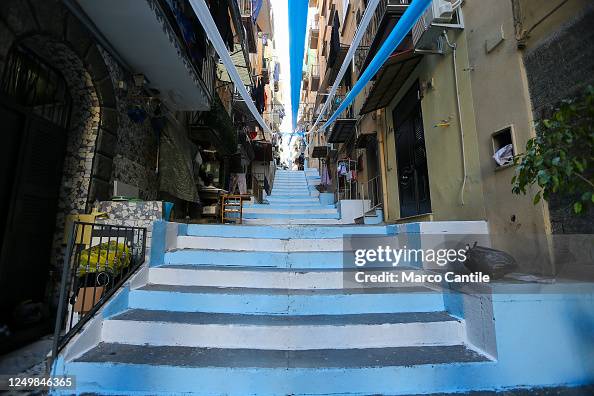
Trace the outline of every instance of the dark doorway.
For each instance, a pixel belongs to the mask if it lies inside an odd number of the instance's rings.
[[[0,306],[0,324],[7,324],[13,334],[40,324],[42,313],[23,308],[23,304],[45,302],[45,298],[63,167],[66,148],[67,130],[71,109],[71,99],[63,77],[24,47],[14,47],[7,60],[0,85],[0,121],[2,125],[2,144],[0,148],[0,163],[1,169],[0,185],[2,189],[0,212],[3,227],[0,233],[0,288],[2,295]]]
[[[393,115],[395,134],[400,206],[400,217],[407,217],[430,213],[431,207],[427,161],[420,97],[419,86],[417,82],[406,94],[394,110]]]

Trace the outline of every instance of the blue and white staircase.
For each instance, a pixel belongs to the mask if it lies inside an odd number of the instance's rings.
[[[593,360],[584,359],[583,345],[557,342],[582,331],[584,340],[592,335],[592,322],[566,324],[573,312],[591,312],[594,292],[582,293],[590,299],[571,299],[569,295],[549,294],[512,296],[508,293],[444,293],[432,286],[403,284],[392,288],[343,288],[343,235],[390,235],[405,231],[412,239],[425,229],[421,225],[387,226],[349,225],[185,225],[158,222],[154,224],[150,266],[143,267],[66,346],[53,366],[55,375],[76,375],[77,393],[116,394],[279,395],[404,395],[564,384],[582,384],[592,380]],[[306,186],[300,175],[279,172],[271,206],[281,211],[295,199],[309,200],[312,196],[295,197]],[[299,211],[282,220],[319,221],[323,212],[306,212],[306,204],[316,205],[314,201],[302,201]],[[253,217],[274,223],[277,217]],[[286,187],[293,182],[299,186],[293,190]],[[409,268],[423,274],[423,269]]]
[[[314,186],[319,183],[319,177],[308,171],[288,171],[278,170],[275,175],[271,196],[267,197],[268,204],[254,204],[244,206],[243,212],[244,222],[248,224],[339,224],[340,215],[336,205],[323,205],[319,198],[319,193]]]

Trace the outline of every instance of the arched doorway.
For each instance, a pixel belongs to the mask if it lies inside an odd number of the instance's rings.
[[[0,222],[3,226],[0,232],[0,287],[4,294],[0,306],[3,323],[13,323],[19,319],[14,317],[16,305],[29,300],[37,302],[43,301],[46,288],[63,170],[72,105],[72,99],[63,75],[24,45],[15,44],[9,54],[0,81],[0,118],[3,123],[3,142],[0,146]]]

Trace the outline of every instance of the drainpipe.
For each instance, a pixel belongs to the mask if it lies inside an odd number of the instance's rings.
[[[446,31],[444,29],[443,35],[445,38],[447,45],[452,49],[452,53],[454,77],[456,93],[457,111],[460,129],[461,149],[463,172],[463,180],[461,185],[460,194],[460,201],[462,206],[466,205],[465,204],[464,199],[464,192],[466,184],[467,176],[467,168],[465,151],[464,134],[464,129],[462,120],[462,116],[460,100],[460,96],[458,76],[457,65],[456,50],[457,52],[457,44],[455,43],[452,44],[450,41]]]
[[[384,135],[386,128],[386,124],[381,122],[382,118],[385,120],[385,117],[380,117],[385,114],[385,108],[380,110],[379,115],[378,113],[376,119],[378,134],[379,155],[380,159],[380,178],[382,185],[382,193],[383,203],[382,207],[384,212],[384,221],[388,218],[389,212],[388,199],[387,176],[387,170],[385,157]]]

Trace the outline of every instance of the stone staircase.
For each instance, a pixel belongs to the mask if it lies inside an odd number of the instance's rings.
[[[307,171],[286,171],[280,170],[276,172],[271,195],[267,198],[268,204],[253,204],[244,206],[244,223],[249,224],[339,224],[340,215],[335,205],[322,205],[318,197],[320,193],[314,188],[319,182],[319,176]]]
[[[162,223],[154,224],[150,266],[143,268],[64,349],[54,365],[54,375],[76,375],[77,393],[116,394],[285,395],[399,395],[480,390],[540,383],[564,383],[566,376],[552,374],[555,361],[569,362],[566,371],[575,383],[584,370],[570,362],[571,352],[551,353],[532,338],[520,335],[520,340],[501,345],[499,358],[475,345],[495,342],[494,329],[486,331],[468,318],[482,315],[492,322],[495,311],[505,319],[497,323],[498,338],[518,334],[517,326],[549,331],[536,320],[543,305],[530,305],[530,322],[522,322],[526,316],[508,308],[508,299],[490,309],[484,298],[472,307],[456,293],[443,293],[432,286],[403,284],[388,288],[343,288],[343,235],[393,235],[395,228],[383,225],[317,225],[318,220],[333,220],[334,209],[322,208],[308,192],[303,172],[278,172],[269,212],[251,212],[252,219],[270,223],[299,220],[301,225],[193,225]],[[413,233],[422,227],[408,224],[401,229]],[[542,313],[543,323],[555,312],[548,310]],[[399,270],[424,271],[417,268],[403,268]],[[539,371],[525,369],[537,364]],[[527,353],[524,344],[537,354]]]

